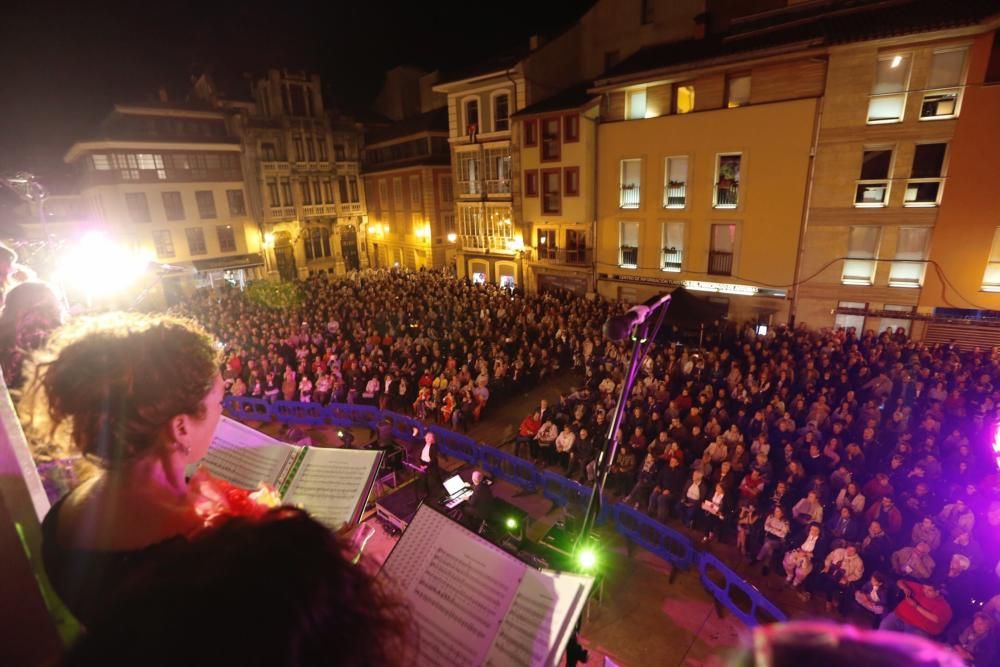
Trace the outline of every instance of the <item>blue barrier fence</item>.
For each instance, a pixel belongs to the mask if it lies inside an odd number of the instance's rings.
[[[450,457],[481,467],[495,477],[531,492],[539,491],[556,506],[581,508],[586,506],[593,490],[559,474],[537,468],[532,462],[437,425],[428,425],[417,419],[369,406],[350,404],[321,404],[280,401],[270,402],[260,399],[228,396],[223,405],[231,415],[248,420],[318,426],[363,427],[374,429],[388,418],[393,438],[410,438],[414,428],[432,431],[441,452]],[[751,628],[763,621],[784,621],[788,618],[755,587],[744,580],[713,555],[696,549],[685,535],[622,503],[603,502],[598,522],[611,522],[617,532],[680,570],[697,568],[701,582],[717,602]]]

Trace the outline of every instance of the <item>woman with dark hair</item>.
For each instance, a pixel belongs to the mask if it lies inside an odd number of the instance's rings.
[[[19,407],[28,434],[35,443],[39,458],[76,455],[93,464],[97,471],[53,506],[43,522],[43,560],[53,587],[73,613],[86,624],[128,574],[168,546],[205,527],[209,511],[203,501],[201,484],[211,481],[201,474],[192,486],[185,479],[185,467],[198,462],[208,450],[222,412],[223,383],[213,340],[198,325],[172,317],[114,313],[75,321],[54,332],[47,347],[37,352],[26,372],[30,383]]]
[[[192,538],[189,542],[164,550],[161,556],[133,574],[71,650],[64,664],[68,667],[87,665],[163,667],[177,665],[216,667],[257,665],[271,667],[398,665],[411,664],[415,648],[407,642],[409,610],[363,568],[352,564],[349,545],[301,510],[279,507],[257,519],[233,518]]]
[[[50,286],[41,282],[25,282],[14,287],[6,295],[0,315],[0,364],[8,389],[18,389],[23,383],[23,365],[27,355],[43,346],[49,335],[63,322],[64,308],[62,302]]]

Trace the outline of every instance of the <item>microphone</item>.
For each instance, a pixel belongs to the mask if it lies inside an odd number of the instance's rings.
[[[613,341],[621,341],[626,339],[634,328],[642,323],[659,307],[670,301],[671,297],[669,293],[664,293],[652,297],[642,304],[636,305],[623,314],[610,317],[604,325],[603,330],[605,337]]]

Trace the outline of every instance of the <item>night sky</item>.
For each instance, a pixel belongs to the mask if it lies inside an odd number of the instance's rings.
[[[510,51],[535,33],[547,34],[573,22],[593,0],[510,0],[498,3],[446,0],[372,0],[312,2],[301,0],[267,2],[221,0],[105,1],[7,0],[0,15],[0,55],[5,68],[0,78],[0,171],[28,169],[53,180],[60,180],[61,157],[73,140],[88,133],[116,101],[138,101],[152,96],[161,84],[181,92],[191,72],[207,67],[237,77],[244,71],[258,71],[270,65],[310,69],[322,74],[328,100],[345,108],[366,108],[377,92],[385,70],[401,63],[446,70]]]

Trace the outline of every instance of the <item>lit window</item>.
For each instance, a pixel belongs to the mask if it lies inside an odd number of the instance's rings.
[[[735,255],[736,224],[711,224],[711,245],[709,256],[708,273],[714,275],[732,275]]]
[[[835,317],[835,327],[845,329],[854,328],[856,333],[860,333],[864,331],[865,314],[850,313],[852,312],[844,313],[840,312],[841,309],[848,310],[867,310],[867,303],[863,302],[856,302],[840,301],[838,304],[838,311]]]
[[[682,83],[674,84],[673,91],[673,114],[682,114],[692,112],[695,107],[695,89],[693,81]]]
[[[868,112],[868,123],[896,122],[902,120],[906,98],[906,91],[909,80],[911,58],[910,54],[891,54],[879,58],[877,62],[875,77],[871,93]]]
[[[559,169],[554,169],[550,170],[542,170],[541,178],[542,184],[542,212],[545,214],[557,214],[561,213],[561,173]]]
[[[550,161],[559,160],[561,155],[560,130],[560,118],[544,118],[541,123],[541,138],[542,142],[541,153],[541,159],[544,161]]]
[[[727,76],[726,107],[733,108],[749,105],[750,101],[750,96],[751,76],[747,74]]]
[[[850,229],[847,255],[849,259],[845,260],[842,276],[842,283],[850,285],[872,285],[876,264],[875,259],[877,254],[881,231],[879,227],[871,226],[855,226]]]
[[[509,96],[506,94],[501,94],[494,97],[494,131],[505,131],[509,130]]]
[[[639,222],[620,222],[620,244],[619,265],[624,268],[638,268],[639,235]]]
[[[91,156],[94,170],[104,171],[112,169],[108,155],[100,154],[96,154]]]
[[[915,148],[910,180],[908,180],[904,197],[904,206],[936,206],[940,200],[942,180],[942,172],[947,145],[946,143],[935,143],[933,144],[918,144]]]
[[[620,208],[627,209],[635,209],[639,208],[641,191],[641,179],[642,163],[641,159],[627,159],[621,160],[620,167]]]
[[[954,117],[957,113],[966,58],[967,49],[940,51],[933,54],[930,69],[925,87],[927,91],[922,99],[920,119],[947,118]]]
[[[556,259],[557,255],[557,232],[553,229],[538,229],[536,233],[537,235],[537,252],[539,259]]]
[[[662,249],[661,270],[671,272],[678,272],[682,271],[684,244],[685,222],[667,222],[662,224]]]
[[[1000,226],[995,231],[987,264],[982,283],[982,290],[988,292],[1000,292]]]
[[[741,177],[741,166],[742,158],[741,154],[720,154],[717,159],[715,186],[713,192],[713,204],[715,208],[736,208],[739,203],[739,193]]]
[[[642,88],[626,92],[626,119],[630,120],[635,119],[641,119],[645,117],[646,111],[646,89]]]
[[[175,257],[175,252],[170,231],[168,230],[154,230],[152,234],[155,250],[158,257],[163,258]]]
[[[895,257],[890,269],[889,282],[890,287],[920,287],[924,277],[926,265],[926,252],[931,228],[923,227],[905,228],[899,228],[899,237]]]
[[[887,204],[890,184],[889,175],[893,152],[891,148],[874,148],[864,150],[859,179],[856,184],[855,207],[881,207]]]
[[[688,168],[688,160],[687,156],[666,157],[666,179],[663,204],[664,208],[683,209],[686,205],[686,188]]]
[[[220,252],[235,252],[237,249],[236,241],[234,231],[231,225],[220,225],[216,227],[218,240],[220,249]]]
[[[473,133],[479,131],[479,118],[478,99],[470,99],[465,104],[465,111],[466,131],[469,133]]]

